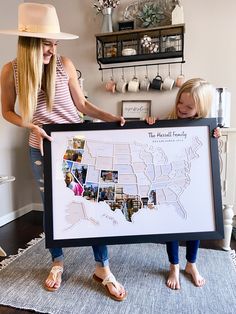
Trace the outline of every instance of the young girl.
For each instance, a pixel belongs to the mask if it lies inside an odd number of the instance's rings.
[[[194,78],[185,82],[179,90],[176,97],[175,106],[168,118],[171,119],[193,119],[206,118],[211,108],[213,92],[213,86],[204,80],[199,78]],[[175,290],[180,289],[179,270],[179,242],[177,241],[166,242],[167,248],[167,252],[170,264],[170,269],[166,283],[168,287]],[[194,283],[198,287],[205,285],[205,280],[198,271],[196,264],[196,258],[200,242],[198,239],[193,241],[186,241],[186,257],[187,261],[185,269],[186,274],[190,274]],[[149,117],[146,121],[150,124],[154,124],[157,118]],[[219,138],[220,134],[219,128],[215,128],[213,136]]]

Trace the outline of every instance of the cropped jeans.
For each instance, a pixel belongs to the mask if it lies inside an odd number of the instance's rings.
[[[44,204],[44,185],[43,164],[43,158],[41,155],[40,150],[32,147],[30,147],[29,150],[32,168],[34,176],[39,188],[43,204]],[[95,245],[97,246],[92,246],[93,251],[95,260],[98,265],[104,267],[109,265],[108,252],[107,246],[103,245]],[[52,258],[52,261],[62,261],[64,257],[62,248],[50,248],[49,250],[51,254]]]
[[[195,263],[196,261],[198,248],[199,248],[200,241],[198,240],[195,240],[191,241],[186,241],[186,258],[189,263]],[[179,264],[179,242],[177,241],[172,241],[166,243],[168,257],[171,264]]]

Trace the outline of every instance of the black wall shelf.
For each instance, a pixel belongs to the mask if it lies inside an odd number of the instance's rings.
[[[120,63],[137,62],[147,62],[147,65],[152,65],[151,61],[156,60],[168,60],[177,59],[177,63],[184,63],[184,40],[185,24],[179,24],[177,25],[172,25],[153,28],[129,30],[95,35],[96,37],[96,56],[99,66],[99,70],[106,69],[108,65]],[[142,40],[145,35],[151,38],[151,45],[157,45],[158,49],[155,53],[150,52],[150,48],[143,47]],[[133,55],[123,56],[123,50],[130,47],[136,53]],[[170,64],[174,62],[164,62]],[[124,65],[123,67],[128,67]],[[112,67],[116,68],[117,66]]]

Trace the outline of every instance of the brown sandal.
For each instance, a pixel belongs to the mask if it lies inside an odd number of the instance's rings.
[[[63,274],[63,267],[61,266],[53,266],[50,271],[50,274],[52,274],[52,279],[54,282],[54,286],[56,283],[56,281],[59,273]],[[55,286],[50,287],[46,285],[46,281],[44,285],[44,286],[46,290],[52,292],[56,291],[60,288],[61,284],[61,281],[58,287],[53,287]]]
[[[107,285],[107,284],[111,283],[117,289],[119,289],[119,286],[113,274],[112,273],[108,275],[104,280],[100,278],[95,274],[93,274],[93,279],[104,286],[105,287],[107,292],[111,298],[117,301],[122,301],[126,299],[127,295],[126,291],[123,296],[118,297],[116,296],[111,293]]]

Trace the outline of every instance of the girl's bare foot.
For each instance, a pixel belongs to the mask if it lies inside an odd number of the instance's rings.
[[[63,271],[63,262],[61,261],[59,262],[53,262],[53,265],[47,278],[45,281],[45,288],[49,291],[55,291],[59,289],[60,288],[62,279],[61,279]]]
[[[126,298],[126,292],[124,288],[119,282],[115,281],[115,285],[111,283],[107,283],[106,285],[109,291],[109,293],[111,296],[115,296],[115,299],[120,301]],[[109,266],[103,267],[96,265],[95,272],[96,277],[97,277],[103,280],[108,277],[111,273]]]
[[[170,269],[168,277],[166,283],[169,288],[175,290],[179,290],[180,288],[179,271],[179,264],[170,264]]]
[[[205,285],[205,279],[200,275],[198,271],[195,263],[191,263],[187,262],[185,269],[185,272],[191,275],[192,279],[194,283],[197,287],[201,287]]]

